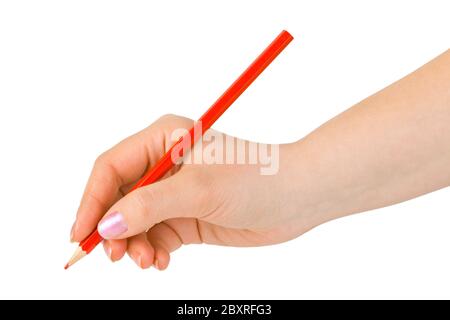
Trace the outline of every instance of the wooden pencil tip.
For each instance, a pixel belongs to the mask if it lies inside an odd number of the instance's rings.
[[[86,256],[86,252],[81,249],[83,248],[79,247],[77,249],[69,261],[65,266],[64,269],[66,270],[71,266],[81,259],[85,256]]]

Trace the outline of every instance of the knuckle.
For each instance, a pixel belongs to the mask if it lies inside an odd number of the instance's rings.
[[[91,177],[94,181],[108,184],[121,185],[122,183],[120,178],[111,162],[110,157],[108,152],[104,152],[96,158],[93,168]]]
[[[173,129],[176,128],[186,128],[191,126],[195,122],[191,119],[187,118],[173,114],[165,114],[158,119],[157,122],[163,125]]]
[[[178,118],[179,117],[174,114],[168,113],[169,114],[165,114],[161,116],[158,120],[158,122],[169,122],[174,120]]]
[[[108,159],[108,153],[106,152],[104,152],[98,156],[95,160],[94,164],[94,168],[99,169],[97,168],[101,168],[105,166],[106,166]]]

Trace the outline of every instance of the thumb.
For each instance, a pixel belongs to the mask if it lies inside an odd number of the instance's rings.
[[[124,197],[112,206],[98,224],[98,230],[101,236],[106,239],[120,239],[127,238],[146,231],[154,225],[166,219],[182,217],[194,217],[199,218],[206,212],[204,203],[209,203],[208,199],[208,194],[210,189],[198,173],[193,171],[183,172],[181,171],[168,178],[145,187],[138,188]]]

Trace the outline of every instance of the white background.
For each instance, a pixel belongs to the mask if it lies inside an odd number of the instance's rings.
[[[412,71],[448,48],[450,36],[449,1],[262,1],[4,1],[0,2],[0,288],[0,298],[385,298],[450,298],[450,231],[450,188],[399,205],[338,220],[321,226],[291,242],[271,247],[237,249],[202,245],[184,247],[175,253],[167,271],[139,270],[128,258],[112,265],[100,248],[67,272],[62,268],[75,247],[69,243],[69,231],[86,181],[96,156],[120,140],[146,126],[163,114],[172,113],[197,118],[284,27],[294,35],[295,40],[215,125],[215,129],[250,140],[279,143],[297,140],[333,116]]]

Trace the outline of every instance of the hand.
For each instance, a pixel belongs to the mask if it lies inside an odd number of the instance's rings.
[[[99,232],[109,240],[104,242],[105,250],[113,261],[119,260],[127,251],[142,269],[154,265],[159,269],[165,269],[169,262],[169,254],[183,244],[203,243],[237,246],[256,246],[282,242],[293,238],[326,221],[351,214],[395,204],[450,185],[450,125],[450,49],[410,75],[366,99],[323,125],[297,143],[269,146],[277,153],[271,155],[274,161],[279,160],[275,174],[262,176],[261,166],[248,161],[244,164],[209,164],[192,161],[176,167],[163,180],[136,190],[124,196],[131,187],[168,149],[172,143],[171,134],[175,129],[192,127],[194,121],[174,116],[164,117],[148,128],[122,142],[98,158],[85,191],[73,229],[72,239],[79,242],[98,226]],[[234,140],[236,145],[245,145],[248,160],[256,153],[248,141]],[[216,152],[228,155],[234,150],[226,143]],[[186,160],[195,158],[195,151],[186,155]],[[200,144],[207,151],[212,142]]]
[[[116,261],[123,257],[126,251],[139,267],[147,268],[152,265],[161,270],[168,266],[170,253],[184,244],[203,243],[233,246],[258,246],[282,242],[295,237],[317,224],[307,219],[299,224],[301,217],[296,212],[290,193],[285,191],[289,186],[289,145],[281,146],[279,159],[285,159],[276,175],[261,175],[261,165],[243,164],[184,164],[176,166],[163,180],[126,194],[134,184],[173,144],[171,134],[175,129],[192,127],[193,120],[170,115],[163,117],[146,129],[126,139],[100,156],[96,161],[81,202],[72,231],[72,241],[80,241],[97,227],[104,238],[104,248],[111,260]],[[233,138],[235,145],[245,145],[248,153],[250,143]],[[205,150],[212,142],[202,142]],[[188,157],[194,157],[192,152]]]

